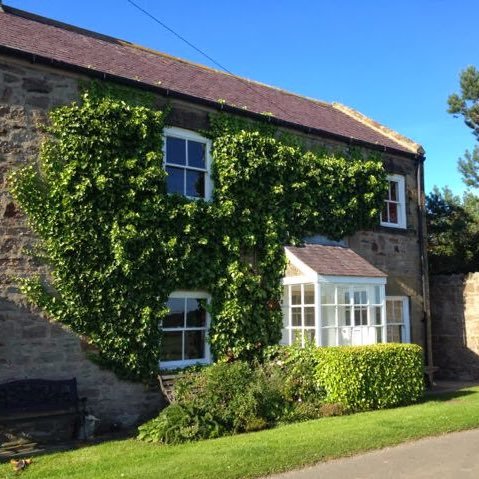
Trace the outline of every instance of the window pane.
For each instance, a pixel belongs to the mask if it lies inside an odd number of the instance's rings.
[[[367,324],[367,308],[361,307],[355,307],[354,314],[354,325],[357,326],[366,326]]]
[[[352,329],[348,327],[344,327],[339,330],[339,344],[337,345],[351,345],[352,343]]]
[[[338,287],[338,304],[350,304],[350,297],[349,288],[345,287]]]
[[[291,286],[291,304],[296,305],[302,304],[301,303],[301,286],[299,285],[293,285],[295,286]]]
[[[398,204],[396,203],[390,203],[388,204],[389,218],[389,222],[392,223],[398,223]]]
[[[382,335],[382,328],[378,327],[376,329],[376,343],[381,343],[383,342]]]
[[[205,173],[193,170],[186,170],[186,196],[192,197],[205,198]]]
[[[403,341],[402,332],[402,326],[397,325],[399,326],[387,326],[387,342],[401,342]]]
[[[315,324],[315,308],[313,307],[305,307],[304,310],[304,326],[314,326]]]
[[[386,323],[389,324],[394,323],[398,323],[403,324],[403,301],[388,300],[386,303]]]
[[[394,181],[390,181],[389,184],[390,190],[390,200],[394,201],[398,201],[398,183]]]
[[[205,330],[201,331],[185,331],[185,359],[200,359],[205,357]]]
[[[313,343],[314,345],[315,341],[315,330],[313,330],[307,329],[309,330],[304,330],[304,336],[305,342]]]
[[[298,330],[293,330],[292,333],[292,342],[295,343],[300,342],[298,343],[302,344],[302,330],[300,329]]]
[[[375,286],[374,291],[375,289],[375,302],[376,304],[380,304],[381,303],[380,288],[379,286]]]
[[[323,306],[321,310],[322,314],[322,326],[334,326],[335,324],[335,307],[333,306]]]
[[[367,299],[367,292],[365,291],[355,291],[354,294],[354,304],[359,305],[367,305],[368,300]]]
[[[314,284],[305,284],[304,287],[304,304],[315,304]]]
[[[322,345],[323,346],[333,346],[337,345],[336,342],[336,328],[332,328],[330,329],[322,329],[321,333]]]
[[[177,332],[164,332],[162,338],[160,360],[167,361],[182,360],[182,337],[183,333],[181,331]]]
[[[164,328],[184,328],[184,318],[185,300],[182,298],[170,298],[167,303],[167,307],[168,307],[170,311],[167,316],[163,319],[162,326]]]
[[[175,193],[184,194],[184,169],[167,166],[166,169],[167,175],[167,193]]]
[[[350,326],[351,324],[351,307],[349,306],[338,306],[338,322],[340,326]]]
[[[201,305],[201,300],[197,299],[187,298],[187,315],[186,319],[187,323],[187,327],[206,327],[206,312]]]
[[[292,325],[293,326],[301,326],[301,308],[295,307],[293,307],[292,309],[291,307]]]
[[[381,220],[384,222],[389,222],[388,209],[388,202],[386,201],[385,200],[381,214]]]
[[[193,167],[206,169],[205,156],[206,144],[198,142],[189,140],[188,143],[188,165]]]
[[[186,141],[183,139],[171,137],[166,137],[166,162],[181,165],[186,165]]]
[[[377,325],[381,325],[381,307],[372,307],[371,310],[371,315],[373,324]]]
[[[335,304],[335,287],[330,285],[322,285],[320,286],[321,290],[321,303],[324,304]]]

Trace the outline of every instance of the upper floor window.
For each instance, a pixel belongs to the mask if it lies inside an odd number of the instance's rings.
[[[164,153],[165,163],[165,167],[167,174],[167,193],[178,193],[189,198],[198,198],[209,199],[211,195],[210,164],[210,140],[209,140],[194,132],[178,128],[171,127],[164,130],[165,140]]]
[[[406,214],[405,191],[405,181],[403,176],[399,175],[388,175],[388,192],[386,196],[381,214],[380,224],[384,226],[400,228],[406,228]]]

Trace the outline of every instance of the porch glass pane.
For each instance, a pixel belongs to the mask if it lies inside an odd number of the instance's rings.
[[[304,331],[304,335],[305,343],[307,342],[315,344],[315,330],[307,329]]]
[[[338,304],[343,304],[345,305],[350,304],[350,299],[349,288],[345,287],[338,287]]]
[[[304,304],[313,305],[315,304],[314,284],[305,284],[304,287]]]
[[[298,329],[296,329],[292,331],[292,339],[293,343],[298,343],[298,341],[301,345],[302,341],[302,330]]]
[[[291,310],[292,322],[292,326],[301,326],[301,307],[292,307]]]
[[[292,285],[291,288],[291,304],[296,305],[300,305],[301,303],[301,286],[299,285]]]
[[[336,310],[335,306],[322,306],[321,313],[322,325],[323,327],[328,326],[335,326],[336,322],[335,316],[336,312]]]
[[[325,346],[333,346],[337,345],[336,342],[336,328],[332,328],[328,329],[324,328],[321,331],[322,345]]]
[[[335,288],[333,285],[323,284],[320,286],[321,292],[321,304],[335,304]]]
[[[304,307],[304,326],[313,326],[314,328],[315,322],[315,308],[313,307]]]

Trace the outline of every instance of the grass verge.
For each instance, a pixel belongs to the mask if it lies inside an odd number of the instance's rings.
[[[448,394],[432,397],[420,404],[412,406],[298,423],[260,432],[174,446],[151,445],[134,440],[115,441],[67,452],[52,454],[34,458],[34,463],[20,475],[26,479],[40,478],[45,479],[79,479],[90,478],[94,479],[173,478],[177,479],[250,478],[301,467],[329,459],[352,455],[357,453],[393,445],[410,440],[455,431],[479,427],[479,386]],[[9,465],[1,465],[0,478],[19,477],[12,473]]]

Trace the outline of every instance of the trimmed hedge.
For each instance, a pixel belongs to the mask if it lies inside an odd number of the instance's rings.
[[[361,411],[375,409],[380,409],[410,404],[419,400],[424,395],[424,375],[423,352],[420,346],[413,344],[397,344],[392,343],[366,346],[334,347],[317,348],[318,365],[316,371],[316,379],[326,391],[325,403],[338,403],[351,411]]]

